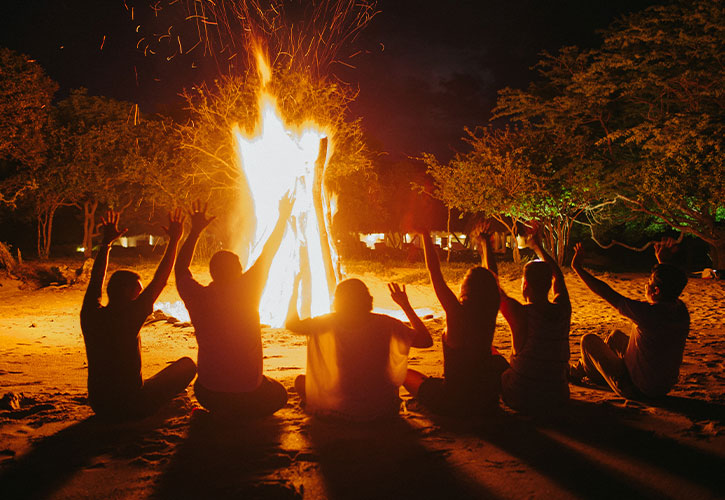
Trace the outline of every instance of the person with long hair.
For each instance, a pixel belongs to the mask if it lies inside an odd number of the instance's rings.
[[[442,337],[444,361],[444,378],[429,377],[415,370],[409,369],[404,386],[423,406],[438,414],[462,416],[489,412],[498,407],[500,388],[500,375],[507,366],[505,359],[492,349],[493,338],[500,301],[499,290],[494,270],[479,266],[469,269],[462,283],[459,297],[450,289],[443,276],[438,255],[428,232],[421,232],[427,270],[436,295],[446,314],[446,328]],[[488,226],[484,226],[481,235],[483,265],[488,265],[485,256],[490,254],[489,241],[486,235]]]

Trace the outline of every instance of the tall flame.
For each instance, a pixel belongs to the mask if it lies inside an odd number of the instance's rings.
[[[326,164],[333,148],[327,146],[327,134],[321,126],[309,121],[298,127],[288,126],[282,119],[274,96],[266,90],[266,84],[271,78],[271,70],[259,50],[257,56],[258,71],[263,82],[258,96],[259,120],[254,131],[248,134],[237,127],[233,131],[238,149],[242,179],[240,187],[243,196],[248,192],[249,199],[245,201],[253,213],[242,213],[243,217],[254,217],[256,224],[250,241],[244,242],[249,248],[239,248],[239,255],[248,255],[248,265],[252,265],[257,259],[279,216],[278,201],[288,192],[292,193],[296,200],[282,243],[272,263],[260,307],[260,321],[276,327],[283,325],[293,288],[296,274],[301,273],[299,304],[303,315],[317,315],[329,312],[332,289],[336,280],[333,266],[334,252],[329,237],[329,205],[321,188]]]

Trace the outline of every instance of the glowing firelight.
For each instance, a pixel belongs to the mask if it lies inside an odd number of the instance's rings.
[[[278,202],[289,191],[296,198],[293,213],[281,245],[273,261],[260,307],[260,320],[275,327],[283,325],[296,276],[303,267],[299,304],[302,315],[319,315],[330,311],[330,298],[337,279],[332,263],[335,259],[334,252],[329,236],[330,203],[323,187],[324,169],[333,148],[328,142],[328,134],[316,123],[309,121],[296,128],[284,123],[279,112],[275,97],[265,90],[272,72],[263,57],[258,51],[257,62],[262,83],[259,94],[259,121],[253,131],[234,130],[242,175],[240,189],[243,198],[242,217],[255,217],[256,226],[251,241],[242,242],[239,248],[239,255],[247,255],[250,264],[257,259],[278,218]]]
[[[325,167],[332,152],[332,145],[322,127],[310,120],[297,127],[285,124],[279,112],[275,97],[265,89],[272,75],[271,70],[260,50],[256,56],[261,82],[258,100],[259,120],[253,131],[242,131],[236,125],[233,132],[239,156],[241,174],[240,191],[241,195],[240,210],[243,222],[251,222],[254,228],[251,235],[243,234],[237,249],[240,256],[247,256],[248,265],[256,261],[277,221],[279,200],[289,192],[295,197],[295,203],[291,219],[288,223],[283,240],[270,268],[268,280],[260,303],[260,321],[273,327],[281,327],[284,323],[296,276],[300,274],[298,308],[303,317],[324,314],[330,311],[331,297],[338,278],[334,264],[336,256],[329,234],[335,200],[323,187]],[[154,307],[178,319],[188,321],[188,313],[181,302],[172,304],[159,302]]]

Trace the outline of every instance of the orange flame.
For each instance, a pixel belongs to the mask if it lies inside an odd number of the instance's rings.
[[[259,121],[253,133],[246,133],[235,127],[233,131],[239,155],[242,182],[241,191],[249,193],[256,224],[248,249],[240,248],[239,255],[248,254],[250,265],[257,259],[278,218],[278,202],[287,191],[292,192],[296,200],[291,220],[288,224],[282,243],[271,265],[268,282],[262,297],[260,308],[260,321],[275,327],[283,325],[293,288],[295,276],[301,272],[303,276],[299,300],[303,315],[319,315],[330,311],[331,289],[336,280],[332,267],[326,260],[334,261],[334,250],[329,240],[328,214],[324,208],[330,204],[316,202],[315,196],[324,197],[324,190],[319,191],[326,163],[331,154],[332,147],[320,149],[328,135],[322,127],[310,120],[297,128],[286,124],[281,117],[275,97],[265,90],[265,84],[270,81],[272,73],[263,55],[258,51],[256,55],[259,74],[264,83],[259,92]]]

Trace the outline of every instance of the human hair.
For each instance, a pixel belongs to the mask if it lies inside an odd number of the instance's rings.
[[[500,304],[500,293],[495,275],[489,270],[480,266],[470,268],[465,276],[461,286],[460,302],[462,307],[462,317],[463,323],[460,327],[460,332],[467,348],[489,352],[494,333],[496,319]]]
[[[523,275],[528,288],[532,291],[531,295],[539,297],[543,296],[547,296],[552,284],[553,275],[552,270],[549,264],[543,261],[535,260],[527,263],[524,268]]]
[[[500,295],[495,275],[489,269],[478,266],[470,268],[464,278],[461,288],[460,300],[464,306],[471,305],[482,312],[494,310],[497,311],[500,305]]]
[[[652,284],[660,289],[660,297],[665,300],[676,300],[682,292],[686,285],[688,280],[686,273],[681,269],[675,265],[664,263],[659,263],[654,266],[651,274]]]
[[[226,250],[219,250],[211,258],[209,264],[210,275],[211,275],[213,281],[222,282],[227,281],[231,278],[238,276],[242,273],[242,267],[238,256],[233,252]]]
[[[118,270],[112,274],[108,281],[106,289],[109,300],[113,302],[130,298],[131,293],[135,288],[141,276],[137,273],[129,270]]]
[[[370,312],[372,309],[373,299],[367,287],[361,280],[355,278],[351,278],[342,281],[338,284],[335,290],[333,302],[333,308],[335,312],[343,314],[357,314]]]

